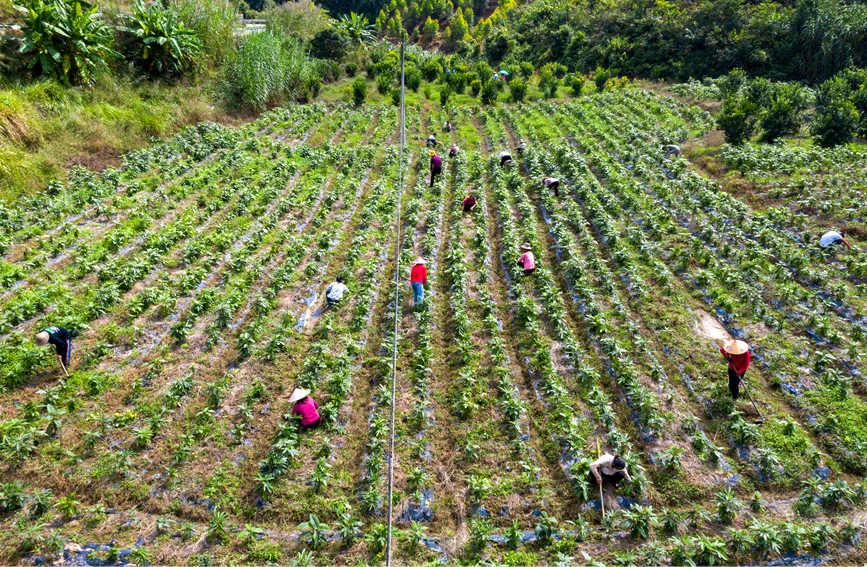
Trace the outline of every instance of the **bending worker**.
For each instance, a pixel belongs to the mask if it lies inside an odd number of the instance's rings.
[[[456,144],[452,144],[449,150],[448,154],[450,158],[451,158],[455,157],[458,153],[459,152],[459,148]]]
[[[436,177],[440,175],[442,171],[442,161],[441,157],[437,155],[435,151],[430,151],[430,187],[433,187]]]
[[[500,161],[500,165],[503,166],[512,160],[512,156],[511,155],[507,150],[504,150],[499,153]]]
[[[309,396],[310,390],[300,388],[296,388],[289,399],[289,403],[294,404],[292,414],[301,416],[300,421],[303,428],[310,428],[318,426],[321,422],[321,418],[318,412],[318,404]]]
[[[427,139],[426,145],[430,147],[435,147],[437,142],[435,135],[431,134]]]
[[[553,191],[555,196],[559,196],[559,187],[560,181],[555,178],[545,177],[543,180],[544,187]]]
[[[444,124],[443,129],[445,132],[449,132],[452,130],[452,126],[449,120],[446,120]]]
[[[670,159],[672,155],[675,157],[679,157],[680,149],[677,145],[671,144],[667,144],[662,147],[663,152],[664,151],[666,159]]]
[[[526,243],[521,246],[522,254],[517,261],[517,263],[523,270],[523,274],[527,276],[531,275],[535,270],[535,260],[530,243]]]
[[[820,247],[827,249],[839,243],[841,243],[851,249],[850,243],[844,238],[840,232],[834,230],[830,230],[823,234],[819,243]]]
[[[463,212],[470,212],[474,210],[477,205],[477,199],[471,192],[463,199],[462,204],[462,208]]]
[[[326,291],[326,298],[327,306],[330,307],[339,302],[342,298],[345,292],[348,291],[348,287],[343,283],[344,279],[342,275],[338,275],[335,282],[329,285]]]
[[[67,368],[69,366],[72,347],[71,338],[71,333],[65,328],[58,326],[52,326],[44,329],[35,335],[35,341],[38,345],[43,346],[49,343],[53,345],[59,362],[65,374],[68,375]]]
[[[739,396],[739,386],[741,381],[751,362],[751,358],[749,346],[745,341],[734,339],[726,342],[719,350],[728,362],[728,369],[729,389],[733,399],[737,400]]]
[[[626,462],[618,455],[613,455],[605,453],[589,465],[591,480],[604,489],[606,484],[614,489],[624,478],[631,481],[631,479],[626,469]]]

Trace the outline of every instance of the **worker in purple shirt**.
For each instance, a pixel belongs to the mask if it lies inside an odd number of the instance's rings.
[[[442,161],[441,157],[437,155],[434,151],[430,151],[430,187],[433,187],[436,177],[440,175],[442,171]]]

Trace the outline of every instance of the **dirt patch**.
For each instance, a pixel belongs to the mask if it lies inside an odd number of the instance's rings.
[[[97,147],[87,147],[87,153],[71,156],[64,166],[66,167],[79,166],[84,167],[92,171],[101,171],[108,167],[119,167],[121,164],[121,154],[119,150],[105,145],[98,145]]]
[[[719,321],[704,310],[698,309],[698,318],[694,328],[697,335],[705,337],[715,342],[731,340],[731,336]]]

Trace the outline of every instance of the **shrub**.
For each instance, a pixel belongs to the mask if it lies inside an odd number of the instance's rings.
[[[407,88],[417,93],[422,81],[422,76],[421,72],[417,67],[413,66],[407,66],[405,72],[405,84]]]
[[[339,31],[333,28],[326,28],[318,32],[311,41],[311,52],[316,58],[338,60],[342,59],[348,49],[349,43],[348,39]]]
[[[357,77],[352,84],[352,91],[353,101],[356,106],[360,106],[364,102],[366,95],[367,87],[367,83],[363,77]]]
[[[441,70],[441,66],[437,60],[433,58],[428,58],[423,64],[421,68],[423,79],[429,82],[435,81],[439,77]]]
[[[423,37],[425,41],[430,41],[434,39],[439,30],[439,25],[438,21],[433,19],[429,16],[428,16],[422,27],[421,32]]]
[[[555,76],[552,64],[547,64],[540,69],[539,86],[546,98],[552,98],[556,96],[556,91],[559,84],[559,79]]]
[[[527,90],[527,84],[525,80],[519,77],[517,77],[512,79],[509,83],[510,97],[513,102],[521,102],[525,99]]]
[[[399,88],[394,87],[390,89],[389,94],[391,101],[394,106],[400,106],[401,92]]]
[[[581,97],[586,83],[586,79],[582,75],[577,74],[570,76],[569,82],[569,86],[574,97]]]
[[[351,62],[344,65],[344,71],[347,77],[353,77],[356,75],[358,67],[356,63]]]
[[[733,145],[740,145],[750,138],[756,127],[758,107],[744,97],[729,97],[723,101],[720,113],[717,117],[717,122],[720,128],[724,131],[726,142]]]
[[[193,67],[202,50],[202,43],[195,31],[186,27],[176,10],[163,7],[158,1],[147,6],[139,0],[133,6],[131,15],[126,18],[129,25],[118,29],[133,35],[136,39],[132,57],[137,66],[147,71],[151,76],[170,75],[179,75]]]
[[[850,98],[851,93],[848,83],[841,75],[824,82],[819,88],[816,107],[816,119],[810,131],[816,138],[818,143],[826,148],[851,141],[858,129],[860,115]]]
[[[597,91],[600,92],[604,90],[607,83],[612,76],[611,70],[605,69],[601,67],[597,66],[593,74],[593,78]]]
[[[493,80],[487,80],[484,84],[481,90],[480,95],[480,99],[483,104],[489,105],[494,103],[497,99],[497,86]]]
[[[482,84],[480,80],[476,79],[470,82],[470,91],[473,97],[478,96],[482,88]]]
[[[447,84],[441,88],[439,94],[440,105],[445,108],[448,104],[449,99],[452,93],[451,88]]]
[[[535,72],[535,68],[532,63],[526,61],[522,61],[519,66],[520,73],[524,78],[528,78],[532,76]]]
[[[25,67],[37,74],[54,77],[66,84],[72,83],[89,85],[101,74],[107,71],[109,59],[117,54],[111,47],[114,32],[105,24],[96,6],[81,0],[30,0],[26,6],[14,5],[15,10],[21,14],[21,32],[23,36],[20,51]]]
[[[761,120],[760,125],[763,131],[762,137],[763,141],[771,142],[782,136],[797,133],[801,122],[800,115],[806,109],[808,101],[805,90],[799,85],[787,83],[777,87],[770,105],[765,112]]]
[[[385,74],[382,74],[376,77],[377,90],[380,94],[385,95],[390,91],[391,87],[391,80],[389,76]]]
[[[194,30],[203,43],[203,55],[214,61],[221,62],[233,56],[236,43],[235,30],[237,19],[235,3],[227,0],[213,0],[206,2],[198,0],[164,0],[165,7],[176,11],[181,20],[187,28]]]

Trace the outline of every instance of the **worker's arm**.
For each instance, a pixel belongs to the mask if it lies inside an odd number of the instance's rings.
[[[851,245],[845,238],[841,238],[841,241],[846,247],[851,249]]]
[[[589,469],[591,473],[595,478],[598,484],[602,485],[602,478],[598,471],[599,459],[593,462],[589,465]]]
[[[474,201],[470,209],[471,211],[475,209],[477,205],[477,201]]]

